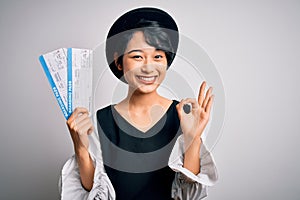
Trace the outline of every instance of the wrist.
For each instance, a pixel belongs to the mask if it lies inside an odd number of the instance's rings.
[[[201,145],[202,141],[201,137],[199,136],[195,136],[191,142],[191,145],[189,146],[195,147],[199,147]]]
[[[87,149],[85,148],[75,148],[75,154],[77,159],[81,160],[85,160],[89,158],[89,153]]]
[[[197,135],[192,137],[186,136],[184,136],[184,148],[186,152],[189,149],[196,149],[194,148],[198,149],[201,146],[202,142],[201,136]]]

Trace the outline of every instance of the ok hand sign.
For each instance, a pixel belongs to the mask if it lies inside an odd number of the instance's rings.
[[[184,99],[176,106],[178,114],[180,121],[181,128],[183,132],[185,140],[186,147],[189,146],[194,139],[199,137],[200,138],[208,122],[210,117],[210,113],[214,98],[214,95],[212,95],[212,87],[210,87],[206,93],[205,95],[205,92],[206,82],[202,82],[201,86],[199,91],[198,100],[191,98]],[[192,108],[188,109],[186,104],[190,105],[191,107]],[[190,112],[187,111],[190,110]]]

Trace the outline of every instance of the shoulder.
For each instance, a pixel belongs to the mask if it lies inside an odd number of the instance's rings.
[[[180,102],[177,100],[172,100],[174,102],[172,103],[176,105]]]
[[[174,99],[170,99],[165,97],[162,97],[160,101],[161,106],[162,106],[167,110],[175,106],[180,102]]]
[[[109,115],[111,113],[111,109],[112,105],[108,105],[108,106],[102,108],[98,110],[97,109],[96,115],[98,120],[104,117]]]
[[[176,107],[179,102],[180,101],[174,100],[172,100],[172,104],[170,105],[169,110],[173,112],[171,113],[174,114],[176,113],[177,115],[177,108]]]

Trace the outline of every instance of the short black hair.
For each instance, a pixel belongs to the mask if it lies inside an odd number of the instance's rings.
[[[157,49],[165,52],[167,60],[168,68],[173,61],[175,57],[178,46],[179,38],[178,28],[173,18],[166,12],[157,8],[146,7],[142,8],[138,8],[127,12],[117,19],[112,26],[109,31],[106,40],[106,58],[110,68],[113,73],[116,77],[124,82],[126,82],[123,78],[123,71],[119,70],[118,69],[115,62],[115,53],[118,53],[117,63],[122,65],[123,57],[124,52],[127,47],[128,43],[132,37],[134,33],[138,31],[142,31],[146,42],[151,46]]]
[[[151,21],[142,19],[136,24],[138,28],[124,32],[119,35],[119,40],[116,47],[116,52],[117,52],[119,56],[117,60],[117,64],[123,65],[123,55],[127,46],[129,42],[132,38],[134,33],[139,31],[143,32],[144,37],[147,44],[154,47],[155,49],[164,51],[166,55],[168,67],[171,63],[175,56],[174,49],[168,35],[159,25],[156,21]]]

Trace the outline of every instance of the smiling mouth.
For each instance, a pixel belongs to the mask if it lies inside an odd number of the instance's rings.
[[[150,84],[154,83],[157,77],[158,76],[137,76],[138,80],[144,83]]]

